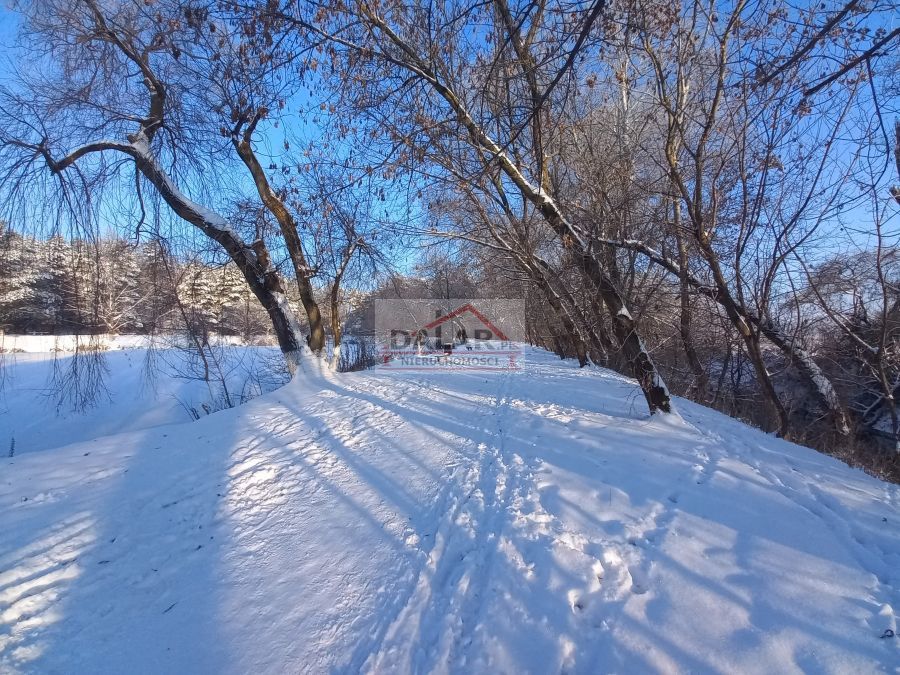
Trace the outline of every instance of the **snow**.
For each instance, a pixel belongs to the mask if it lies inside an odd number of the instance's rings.
[[[162,167],[150,149],[149,142],[145,133],[141,131],[124,151],[136,159],[140,159],[148,165],[164,185],[167,192],[171,195],[172,199],[183,207],[199,216],[203,221],[206,228],[228,236],[243,244],[243,240],[224,217],[212,210],[192,200],[180,190],[174,181]],[[243,248],[247,248],[246,243]]]
[[[158,348],[165,348],[175,343],[184,346],[188,344],[184,339],[173,335],[150,337],[146,335],[122,335],[102,334],[94,336],[79,335],[27,335],[9,334],[5,335],[0,332],[0,350],[13,354],[20,353],[38,353],[49,354],[61,352],[74,352],[78,346],[87,346],[92,339],[105,350],[145,349],[152,345]],[[245,343],[239,337],[210,335],[209,340],[214,346],[241,346]],[[260,341],[266,340],[266,336],[259,336]]]
[[[64,371],[70,361],[74,338],[70,336],[5,336],[3,346],[20,351],[3,354],[2,383],[0,390],[0,456],[6,456],[13,443],[16,456],[124,431],[133,431],[192,420],[192,409],[197,414],[223,407],[222,380],[207,383],[198,378],[186,352],[158,347],[152,355],[157,372],[148,368],[147,338],[143,336],[103,336],[100,341],[109,348],[102,355],[108,370],[104,383],[108,393],[101,393],[95,406],[80,413],[67,400],[60,403],[51,383],[54,365]],[[273,389],[283,381],[264,372],[266,368],[281,358],[278,348],[226,347],[230,339],[222,338],[222,347],[214,347],[213,354],[219,361],[230,396],[235,400]]]
[[[626,306],[622,306],[615,315],[623,317],[629,320],[633,320],[631,315]]]
[[[647,415],[634,382],[598,368],[582,369],[527,347],[522,369],[506,373],[373,371],[337,375],[311,366],[279,390],[192,423],[138,429],[1,460],[0,472],[0,672],[193,673],[367,672],[540,673],[659,672],[888,672],[898,665],[900,639],[879,637],[897,624],[900,590],[900,491],[837,461],[759,432],[712,411],[679,399],[679,415]]]

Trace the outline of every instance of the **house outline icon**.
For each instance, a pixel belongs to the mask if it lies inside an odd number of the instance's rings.
[[[490,354],[497,356],[508,356],[508,366],[493,366],[479,365],[474,369],[481,370],[506,371],[517,368],[517,358],[521,356],[521,350],[516,347],[505,333],[492,322],[469,301],[448,313],[442,315],[425,325],[413,331],[400,331],[408,336],[419,335],[427,335],[428,331],[434,329],[467,313],[473,316],[492,333],[493,337],[506,345],[505,349],[491,349]],[[400,349],[386,349],[383,353],[383,363],[386,365],[392,361],[392,355],[408,356],[411,352],[405,348]],[[419,356],[433,355],[442,352],[446,354],[444,350],[430,350],[423,353],[420,350],[421,345],[417,345],[417,352]],[[422,366],[417,365],[413,366],[391,367],[397,370],[420,370]]]
[[[416,333],[424,330],[429,331],[468,312],[475,316],[497,339],[506,342],[510,342],[505,333],[497,327],[481,312],[469,301],[454,310],[437,318],[433,321],[420,328]]]

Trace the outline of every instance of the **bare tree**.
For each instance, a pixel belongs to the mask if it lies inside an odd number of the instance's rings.
[[[104,188],[115,180],[120,191],[133,170],[132,191],[125,198],[138,204],[141,215],[157,199],[226,252],[268,314],[290,369],[295,370],[302,342],[299,324],[287,300],[284,282],[270,251],[270,243],[287,248],[310,327],[310,347],[319,353],[324,345],[324,332],[295,220],[264,174],[253,147],[258,126],[270,113],[269,99],[285,94],[270,85],[285,57],[266,40],[256,41],[252,30],[242,29],[192,4],[175,1],[148,5],[136,2],[118,6],[114,13],[90,0],[75,3],[41,2],[29,7],[25,29],[48,75],[29,77],[17,91],[5,91],[1,110],[5,126],[0,138],[4,176],[13,200],[28,198],[24,191],[51,176],[61,208],[67,206],[74,222],[83,224]],[[201,193],[212,165],[230,171],[233,163],[213,139],[222,133],[251,175],[258,197],[280,225],[280,237],[267,243],[258,231],[248,239],[219,211],[186,196],[190,185]],[[62,143],[74,141],[77,147],[60,150]]]
[[[489,4],[421,3],[377,8],[363,2],[314,10],[303,4],[283,14],[310,41],[323,43],[334,58],[326,74],[340,100],[335,111],[353,114],[362,135],[383,144],[381,158],[363,169],[388,165],[392,171],[410,170],[420,177],[467,185],[490,200],[529,206],[593,283],[607,310],[631,373],[637,378],[651,411],[670,411],[669,392],[637,332],[637,326],[624,297],[579,227],[555,195],[549,151],[553,142],[553,105],[565,99],[563,88],[558,89],[591,36],[605,2],[579,3],[561,12],[542,3],[514,9],[500,0]],[[490,39],[471,41],[468,37],[486,26]]]

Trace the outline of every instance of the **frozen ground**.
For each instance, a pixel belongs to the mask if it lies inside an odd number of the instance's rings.
[[[374,371],[336,376],[309,373],[277,391],[190,424],[147,428],[24,455],[0,462],[0,672],[81,673],[190,673],[379,672],[388,673],[895,672],[900,661],[900,639],[879,637],[895,625],[900,599],[900,491],[808,449],[781,442],[706,409],[679,400],[682,419],[647,418],[633,383],[598,369],[579,370],[542,352],[528,351],[523,370],[511,373],[434,373]]]
[[[225,407],[225,390],[233,403],[275,388],[284,381],[279,373],[269,374],[267,367],[272,359],[279,364],[281,358],[277,349],[240,346],[217,346],[210,351],[212,376],[208,383],[199,378],[203,365],[187,351],[167,348],[168,342],[160,342],[154,350],[146,350],[147,340],[141,336],[118,336],[104,339],[102,385],[92,406],[78,411],[72,396],[60,396],[60,389],[55,383],[67,377],[73,367],[85,367],[73,361],[71,338],[47,336],[5,336],[0,343],[5,346],[0,379],[0,455],[5,457],[13,444],[18,455],[125,431],[130,431],[190,420],[199,415]]]

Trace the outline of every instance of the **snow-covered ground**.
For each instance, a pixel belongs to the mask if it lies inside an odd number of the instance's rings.
[[[50,353],[57,352],[70,353],[80,346],[84,346],[93,342],[101,345],[104,350],[111,350],[145,348],[152,346],[163,348],[178,343],[182,345],[188,344],[186,338],[175,335],[151,336],[132,334],[102,334],[94,336],[76,335],[37,335],[5,334],[0,330],[0,350],[9,353]],[[243,340],[235,336],[209,335],[210,342],[217,346],[242,346],[246,344]],[[266,344],[273,341],[266,336],[259,336],[252,343],[257,344]]]
[[[895,625],[900,602],[900,491],[815,452],[775,439],[701,407],[679,400],[680,419],[647,416],[634,383],[603,370],[576,368],[537,350],[527,350],[522,370],[507,373],[374,371],[340,375],[307,372],[284,388],[192,423],[146,428],[1,460],[0,474],[0,672],[81,673],[192,673],[379,672],[384,673],[895,672],[900,660],[900,639],[879,637]]]
[[[73,398],[55,384],[67,376],[73,367],[72,338],[47,336],[6,336],[0,381],[0,456],[6,456],[12,446],[16,456],[124,431],[132,431],[189,420],[227,406],[225,392],[234,405],[261,392],[270,391],[284,382],[281,373],[270,373],[271,361],[280,364],[281,358],[278,348],[268,348],[222,345],[211,349],[210,381],[203,381],[201,364],[190,352],[172,348],[162,341],[152,350],[147,349],[147,338],[140,336],[120,336],[102,340],[108,351],[102,352],[102,384],[92,406],[78,411]]]

